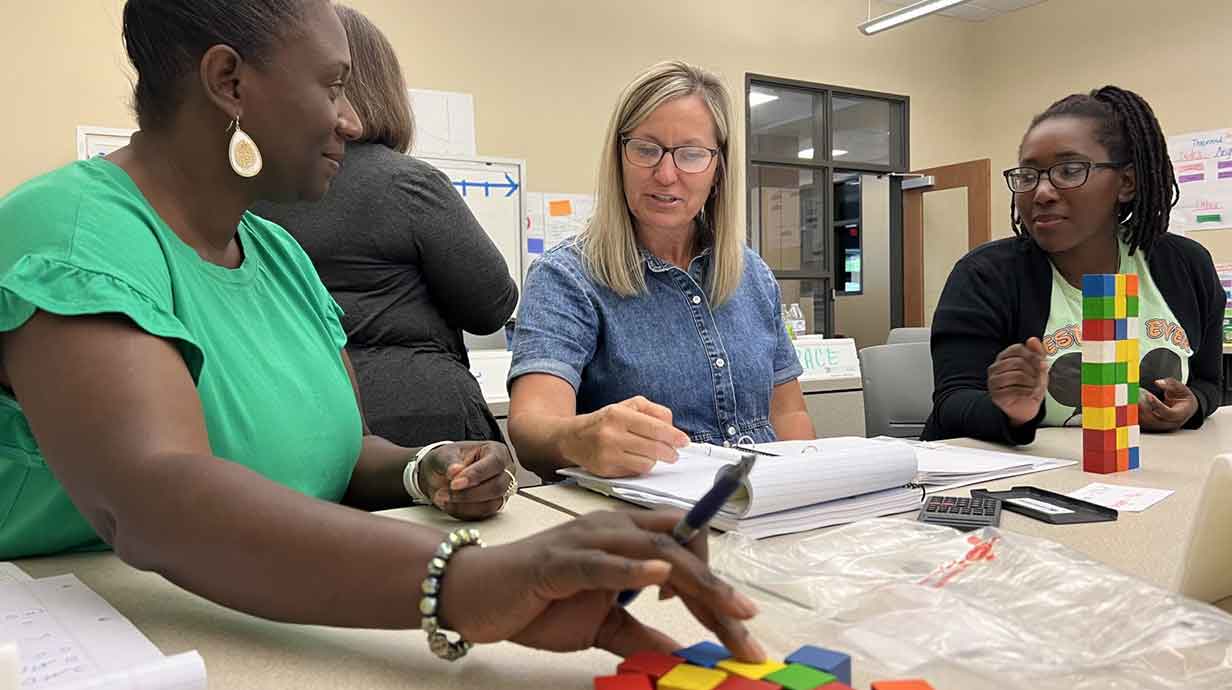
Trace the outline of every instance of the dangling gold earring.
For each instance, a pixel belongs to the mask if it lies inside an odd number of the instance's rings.
[[[241,177],[250,178],[260,173],[263,163],[261,153],[255,142],[241,129],[237,115],[227,130],[233,132],[229,143],[228,152],[230,165],[234,172]]]

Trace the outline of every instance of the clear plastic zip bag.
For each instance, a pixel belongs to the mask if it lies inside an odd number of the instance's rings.
[[[939,690],[972,688],[1106,690],[1232,689],[1232,617],[1212,606],[1167,591],[1104,566],[1054,542],[990,528],[967,533],[903,519],[877,519],[864,521],[804,538],[753,540],[731,532],[712,544],[712,565],[756,599],[763,610],[751,627],[773,652],[788,652],[808,643],[846,652],[853,657],[855,688],[879,678],[922,677]]]

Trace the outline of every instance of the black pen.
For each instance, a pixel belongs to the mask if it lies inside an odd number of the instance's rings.
[[[672,537],[679,544],[686,545],[701,531],[706,528],[708,524],[741,485],[748,476],[756,461],[757,455],[750,453],[743,453],[738,463],[726,465],[716,473],[713,485],[673,528]],[[620,593],[617,600],[618,606],[626,606],[638,596],[640,590],[625,590]]]

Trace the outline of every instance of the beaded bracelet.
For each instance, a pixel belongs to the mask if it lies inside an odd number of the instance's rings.
[[[433,653],[445,660],[454,661],[466,655],[473,645],[460,637],[457,641],[450,641],[440,629],[438,619],[439,597],[441,590],[441,582],[450,558],[460,548],[471,545],[484,546],[478,531],[471,528],[461,528],[451,532],[438,547],[428,565],[428,574],[421,586],[423,596],[420,601],[421,625],[427,636],[429,646]]]

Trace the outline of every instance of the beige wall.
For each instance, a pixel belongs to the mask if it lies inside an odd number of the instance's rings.
[[[966,94],[977,71],[967,25],[949,21],[922,22],[869,40],[855,29],[866,13],[865,0],[630,0],[625,2],[521,0],[484,0],[446,5],[427,0],[353,0],[352,4],[375,20],[394,42],[411,86],[474,93],[477,115],[479,153],[527,159],[530,190],[591,192],[598,145],[618,91],[638,69],[658,60],[678,56],[720,71],[740,103],[745,71],[911,95],[913,163],[926,166],[975,155],[967,132],[976,122]],[[0,131],[6,132],[6,164],[0,172],[0,194],[24,179],[73,159],[75,125],[131,126],[128,70],[124,63],[119,27],[121,0],[44,0],[25,3],[6,2],[0,36],[6,61],[0,84],[13,102],[0,112]]]
[[[1232,126],[1232,90],[1228,89],[1227,31],[1232,25],[1232,4],[1225,0],[1189,0],[1165,3],[1158,0],[1051,0],[976,26],[975,45],[983,63],[978,83],[980,116],[976,132],[983,154],[993,159],[993,236],[1010,235],[1008,216],[1009,193],[1000,177],[1000,171],[1013,165],[1019,141],[1032,116],[1062,96],[1112,83],[1135,91],[1147,98],[1168,134]],[[1232,230],[1193,232],[1190,236],[1206,245],[1218,260],[1232,260]]]
[[[1219,79],[1227,58],[1220,33],[1232,24],[1232,4],[1222,0],[1189,0],[1163,8],[1159,0],[1052,0],[981,24],[933,17],[867,39],[855,29],[867,11],[865,0],[628,0],[624,2],[523,0],[483,0],[446,6],[425,0],[351,0],[385,29],[399,51],[410,84],[419,87],[474,93],[480,154],[526,158],[531,191],[591,192],[598,143],[618,90],[640,68],[661,58],[682,57],[720,71],[739,102],[746,71],[902,94],[911,97],[911,164],[918,168],[986,157],[993,158],[994,235],[1008,234],[1005,210],[1009,198],[997,173],[1012,163],[1019,138],[1030,117],[1060,95],[1112,81],[1139,91],[1151,101],[1169,133],[1228,126],[1232,116],[1232,94]],[[127,106],[131,82],[119,35],[121,0],[46,0],[6,5],[0,35],[7,67],[0,74],[0,89],[10,97],[10,106],[0,111],[0,129],[6,133],[0,191],[75,157],[75,125],[132,126]],[[1221,259],[1232,260],[1232,230],[1193,234]],[[846,331],[867,330],[843,317]]]

